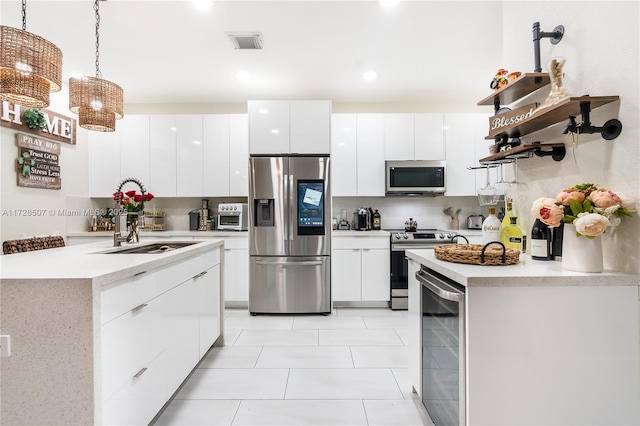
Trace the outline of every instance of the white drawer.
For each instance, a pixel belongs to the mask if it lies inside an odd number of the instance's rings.
[[[107,400],[103,403],[102,412],[102,425],[145,425],[149,423],[165,403],[168,397],[165,381],[166,360],[163,353],[145,366],[146,370],[139,369],[139,377],[132,377],[126,384]]]
[[[224,239],[225,249],[248,249],[248,239],[246,235],[245,236],[231,237],[225,237]]]
[[[161,294],[207,270],[220,263],[220,247],[216,249],[184,260],[172,266],[158,270],[159,278],[157,279],[158,287],[158,294]]]
[[[101,291],[101,324],[105,324],[113,319],[150,300],[157,295],[156,288],[156,280],[158,276],[155,272],[144,272],[137,275],[113,282],[103,287]]]
[[[359,237],[355,236],[343,237],[334,237],[332,239],[332,249],[370,249],[374,248],[379,249],[389,249],[390,245],[389,237],[384,236],[376,237],[365,236]]]
[[[103,401],[112,395],[139,371],[153,360],[161,352],[167,347],[168,340],[165,336],[165,327],[166,316],[163,310],[163,299],[159,297],[145,303],[109,322],[102,326],[102,395]]]

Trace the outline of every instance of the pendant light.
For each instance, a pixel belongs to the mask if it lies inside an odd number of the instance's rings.
[[[43,108],[49,106],[49,93],[61,91],[62,57],[62,52],[56,45],[39,36],[26,31],[26,0],[22,0],[22,30],[6,26],[0,26],[0,100],[8,101],[29,108]]]
[[[99,8],[99,1],[95,0],[94,7],[96,22],[95,30],[96,38],[96,76],[70,77],[69,82],[69,109],[77,114],[80,127],[94,131],[111,132],[115,131],[115,120],[123,118],[123,89],[118,85],[110,81],[102,79],[99,67],[99,25],[100,21]]]

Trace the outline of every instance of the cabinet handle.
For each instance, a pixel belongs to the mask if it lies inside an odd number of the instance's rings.
[[[203,276],[208,273],[208,271],[204,271],[194,276],[193,279],[195,279]]]
[[[134,274],[134,276],[137,276],[147,273],[147,271],[144,271]]]
[[[146,370],[147,372],[147,368],[145,368],[147,367],[143,368],[134,375],[133,378],[139,378]]]
[[[140,310],[149,305],[145,303],[144,303],[134,307],[131,311],[132,313]]]

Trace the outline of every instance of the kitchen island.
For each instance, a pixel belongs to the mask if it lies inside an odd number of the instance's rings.
[[[464,293],[463,328],[459,338],[455,336],[455,347],[462,347],[460,386],[461,415],[461,422],[468,424],[512,425],[517,424],[640,424],[639,276],[611,271],[596,274],[582,273],[563,270],[560,262],[532,260],[529,255],[522,255],[520,264],[505,266],[483,266],[452,263],[436,259],[432,250],[408,250],[409,266],[409,374],[415,390],[425,401],[433,397],[423,393],[423,378],[435,377],[428,341],[432,335],[443,337],[426,325],[438,321],[423,316],[423,286],[414,275],[422,267],[433,275],[457,284]]]
[[[2,334],[11,336],[11,355],[1,361],[1,418],[3,424],[148,424],[211,346],[223,343],[222,266],[224,242],[218,238],[204,241],[167,242],[177,248],[155,253],[114,253],[110,243],[93,243],[39,251],[0,256],[0,325]],[[144,242],[123,249],[143,248]]]

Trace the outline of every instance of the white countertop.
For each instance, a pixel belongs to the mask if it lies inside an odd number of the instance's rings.
[[[379,230],[360,231],[354,230],[332,230],[332,237],[389,237],[390,235],[389,231]]]
[[[201,231],[179,230],[155,231],[147,231],[141,230],[140,233],[141,242],[144,242],[144,236],[164,238],[165,237],[190,237],[209,238],[232,237],[248,237],[248,231]],[[114,231],[100,231],[92,232],[82,231],[80,232],[68,232],[66,237],[113,237]]]
[[[413,250],[407,249],[406,256],[451,279],[464,286],[556,286],[560,285],[569,286],[596,286],[601,285],[634,286],[640,285],[640,279],[638,275],[606,270],[601,273],[586,273],[563,270],[560,261],[540,261],[534,260],[528,255],[521,255],[519,263],[514,265],[496,266],[484,266],[463,264],[443,261],[436,258],[433,250]]]
[[[207,238],[193,245],[163,253],[153,254],[112,254],[98,253],[114,247],[111,241],[76,245],[58,248],[21,253],[0,256],[0,278],[4,280],[37,279],[49,279],[53,280],[72,279],[92,279],[96,285],[101,285],[145,271],[163,266],[188,257],[208,251],[223,245],[224,240]],[[169,244],[179,242],[172,239]],[[143,240],[138,246],[146,244]]]

